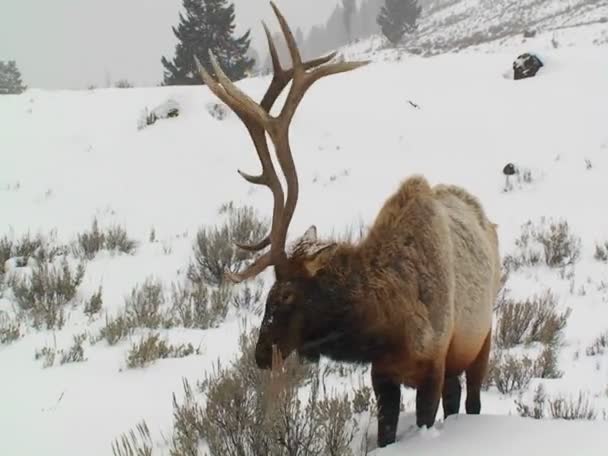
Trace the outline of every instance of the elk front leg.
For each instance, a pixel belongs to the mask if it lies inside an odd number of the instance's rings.
[[[421,385],[417,388],[416,403],[416,419],[418,427],[427,426],[428,429],[434,425],[442,392],[444,380],[444,364],[438,366],[434,366],[430,368]]]
[[[372,365],[372,384],[375,395],[378,408],[378,418],[377,441],[378,447],[384,447],[395,442],[397,426],[399,417],[401,396],[400,384],[376,372]]]

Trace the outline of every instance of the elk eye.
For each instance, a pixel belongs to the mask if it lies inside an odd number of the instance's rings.
[[[289,291],[287,291],[283,293],[282,298],[281,300],[284,305],[291,305],[295,299],[295,295],[291,292]]]

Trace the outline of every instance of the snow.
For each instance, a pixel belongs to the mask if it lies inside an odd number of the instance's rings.
[[[490,218],[498,224],[501,254],[511,253],[522,223],[542,217],[565,218],[582,241],[582,253],[571,279],[543,267],[522,270],[510,276],[507,285],[513,297],[527,297],[549,288],[558,296],[560,309],[572,309],[558,361],[564,377],[552,380],[535,379],[524,394],[528,398],[541,382],[550,394],[588,392],[597,411],[608,410],[608,355],[585,357],[585,349],[608,325],[608,288],[601,285],[608,275],[608,266],[593,259],[594,243],[608,240],[608,212],[604,210],[608,167],[608,52],[605,44],[595,45],[588,41],[554,49],[541,33],[537,38],[426,58],[382,52],[372,54],[373,63],[346,75],[333,76],[316,84],[306,95],[291,125],[291,143],[300,179],[300,198],[290,231],[291,240],[315,223],[321,237],[372,221],[383,202],[407,175],[422,173],[433,183],[446,182],[464,186],[480,198]],[[271,193],[252,187],[236,174],[237,168],[252,173],[260,168],[246,130],[232,114],[219,121],[207,107],[216,100],[205,87],[164,87],[144,89],[110,89],[83,91],[48,91],[31,89],[21,95],[0,98],[0,236],[55,232],[59,242],[70,242],[97,217],[102,228],[119,222],[139,243],[135,256],[101,253],[89,262],[78,296],[86,300],[103,284],[104,311],[113,316],[123,308],[125,295],[151,275],[167,284],[183,279],[198,227],[219,222],[218,207],[229,201],[256,206],[264,215],[271,215]],[[87,331],[95,335],[106,318],[89,321],[80,306],[72,308],[63,331],[29,331],[18,342],[0,347],[0,455],[108,455],[112,440],[145,418],[159,449],[166,449],[161,436],[171,435],[172,393],[181,398],[182,378],[199,379],[216,359],[228,360],[237,353],[242,315],[231,313],[221,328],[203,331],[173,329],[160,331],[174,342],[201,344],[203,354],[159,361],[144,369],[124,369],[128,340],[111,348],[103,343],[85,347],[86,362],[43,369],[33,352],[48,344],[67,349],[74,335]],[[522,419],[516,416],[515,395],[502,395],[494,389],[482,393],[482,415],[452,417],[429,430],[413,429],[413,391],[404,391],[407,410],[401,416],[397,443],[372,455],[420,454],[508,454],[606,454],[608,423],[600,418],[596,422]],[[515,82],[509,75],[512,61],[525,50],[536,53],[546,63],[536,77]],[[161,119],[139,131],[137,125],[141,110],[158,106],[171,99],[181,107],[179,117]],[[533,171],[534,181],[504,193],[502,169],[508,161]],[[268,76],[239,81],[240,88],[259,100],[269,81]],[[11,313],[16,306],[8,292],[0,300],[0,311]],[[607,25],[594,25],[593,36],[605,34]],[[370,43],[347,51],[363,56]],[[158,241],[147,240],[154,227]],[[375,440],[375,426],[372,422],[369,439]]]

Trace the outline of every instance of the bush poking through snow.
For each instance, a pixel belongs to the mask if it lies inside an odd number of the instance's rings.
[[[538,225],[533,225],[532,221],[526,222],[522,227],[520,236],[515,241],[517,250],[515,254],[506,255],[503,262],[506,269],[510,271],[526,266],[536,266],[542,262],[552,268],[559,268],[572,265],[579,259],[581,251],[581,238],[571,233],[567,221],[563,220],[558,221],[550,220],[548,226],[545,218],[542,216]]]
[[[135,241],[129,238],[125,229],[117,224],[107,229],[105,239],[105,248],[108,250],[121,252],[127,254],[133,254],[137,245]]]
[[[106,318],[106,325],[100,329],[99,339],[104,338],[110,346],[115,345],[130,334],[134,328],[132,322],[124,313],[113,318]]]
[[[205,407],[198,403],[189,384],[184,382],[185,400],[181,405],[174,400],[174,415],[175,419],[171,456],[198,455],[198,445],[203,439],[208,444],[210,454],[241,455],[296,455],[308,456],[324,454],[340,456],[353,454],[350,447],[357,429],[350,402],[346,395],[321,398],[322,382],[318,367],[300,365],[294,357],[288,358],[278,379],[279,389],[272,389],[273,382],[271,373],[257,368],[254,359],[255,332],[241,337],[242,355],[229,368],[218,366],[198,385],[199,392],[207,394]],[[298,395],[300,387],[308,387],[307,397],[303,402]]]
[[[139,343],[134,343],[127,354],[127,368],[139,368],[144,367],[159,359],[176,358],[181,358],[189,356],[193,354],[200,354],[200,349],[195,349],[191,343],[174,346],[162,339],[158,333],[152,333],[142,337]]]
[[[224,286],[213,289],[207,287],[199,283],[187,283],[183,285],[171,283],[170,306],[167,306],[163,284],[158,280],[148,277],[142,285],[136,285],[125,299],[125,308],[123,312],[112,318],[106,318],[106,325],[101,329],[98,339],[105,339],[110,345],[114,345],[130,335],[135,328],[142,328],[153,329],[177,327],[205,329],[218,327],[225,319],[230,308],[232,296],[232,287]]]
[[[257,278],[254,284],[244,283],[237,292],[233,293],[232,300],[233,306],[238,310],[250,311],[257,315],[261,315],[264,305],[262,300],[263,296],[264,284],[263,280]]]
[[[64,307],[73,300],[84,275],[85,269],[83,264],[79,263],[74,272],[70,266],[65,256],[60,267],[47,263],[38,264],[32,268],[31,278],[15,274],[9,278],[9,283],[19,307],[32,319],[33,326],[38,329],[44,326],[47,329],[62,329],[64,322]]]
[[[519,357],[509,354],[499,353],[491,363],[491,367],[489,370],[486,381],[487,385],[495,385],[499,392],[506,394],[510,394],[515,391],[520,391],[526,389],[534,375],[534,363],[528,356]]]
[[[86,339],[86,334],[81,334],[73,336],[73,343],[67,352],[61,350],[61,357],[60,362],[62,365],[68,363],[81,362],[85,361],[83,344]]]
[[[600,244],[596,243],[594,257],[597,260],[603,262],[608,262],[608,241],[604,241],[604,242]]]
[[[593,356],[602,355],[608,351],[608,331],[598,336],[589,347],[586,348],[586,356]]]
[[[224,120],[228,116],[230,112],[224,104],[215,102],[211,102],[206,105],[207,112],[214,118],[219,121]]]
[[[73,250],[74,255],[82,258],[93,259],[98,252],[105,249],[110,251],[121,252],[128,254],[133,254],[137,245],[135,241],[129,238],[125,229],[118,225],[111,226],[104,231],[100,230],[96,217],[92,222],[91,231],[78,234],[75,248]]]
[[[56,244],[54,232],[47,237],[40,234],[34,237],[28,233],[22,236],[20,240],[15,241],[6,236],[0,239],[0,278],[3,272],[9,272],[4,270],[7,261],[13,259],[13,267],[22,267],[26,266],[33,260],[40,263],[45,262],[53,262],[55,257],[67,253],[67,247]]]
[[[231,289],[226,286],[222,286],[209,292],[209,289],[200,283],[192,283],[185,286],[172,284],[171,298],[172,304],[171,313],[172,327],[177,325],[189,328],[205,329],[218,327],[220,323],[224,320],[229,310],[231,294]]]
[[[213,228],[203,227],[198,231],[194,248],[194,262],[189,266],[188,277],[192,282],[216,286],[225,283],[225,271],[237,272],[244,263],[253,258],[253,254],[238,248],[235,243],[253,244],[262,239],[269,231],[269,222],[258,217],[253,207],[248,206],[237,208],[230,204],[223,207],[222,211],[227,213],[228,217],[222,226]]]
[[[86,339],[86,334],[84,333],[73,336],[73,343],[67,351],[62,349],[58,350],[53,346],[46,346],[40,349],[36,350],[35,355],[36,360],[42,359],[44,368],[52,367],[55,363],[55,361],[58,357],[61,365],[69,363],[81,362],[85,361],[83,344]]]
[[[96,314],[99,313],[103,305],[102,294],[102,287],[100,286],[97,292],[94,293],[85,304],[84,312],[87,316],[91,317]]]
[[[159,119],[171,118],[179,116],[180,112],[180,106],[178,102],[172,99],[168,99],[150,112],[146,106],[141,113],[137,123],[137,129],[140,130],[155,123]]]
[[[80,256],[90,260],[101,250],[102,250],[105,243],[105,235],[99,228],[97,219],[95,218],[92,223],[91,231],[82,233],[77,235],[77,242],[78,246],[73,253],[77,256]]]
[[[56,354],[55,348],[48,346],[43,347],[43,348],[36,350],[35,355],[35,360],[43,359],[43,368],[52,367],[54,365]]]
[[[133,288],[129,296],[125,299],[126,315],[132,322],[133,327],[151,328],[152,329],[159,328],[163,322],[163,317],[162,308],[165,302],[164,292],[162,282],[153,278],[148,277],[141,286],[137,285]]]
[[[495,343],[500,348],[510,348],[520,344],[527,344],[535,342],[540,342],[547,345],[557,344],[571,312],[570,308],[561,314],[557,310],[557,301],[554,294],[549,290],[540,295],[536,295],[524,301],[516,301],[506,298],[497,309],[496,316]]]
[[[20,324],[12,319],[7,315],[3,312],[0,311],[0,345],[9,344],[17,340],[21,337]]]
[[[539,385],[536,389],[532,400],[532,404],[526,404],[521,399],[515,401],[517,408],[518,414],[523,417],[528,417],[536,419],[546,419],[547,417],[555,419],[574,420],[595,420],[598,414],[591,404],[586,394],[580,391],[576,398],[560,396],[553,398],[549,398],[546,393],[543,386]]]
[[[113,456],[152,456],[153,452],[153,444],[149,429],[145,420],[137,424],[135,429],[123,434],[112,443],[112,448]]]

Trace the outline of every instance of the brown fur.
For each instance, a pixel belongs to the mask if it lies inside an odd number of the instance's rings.
[[[372,363],[374,375],[386,382],[430,390],[427,402],[439,401],[444,379],[471,370],[475,371],[475,383],[480,383],[485,373],[491,333],[492,309],[500,284],[500,264],[496,226],[488,220],[479,201],[465,190],[457,186],[439,185],[431,188],[424,177],[414,176],[406,180],[384,204],[366,237],[357,244],[322,242],[310,237],[297,242],[289,257],[290,271],[288,280],[277,281],[269,295],[258,348],[260,366],[265,364],[264,358],[272,342],[276,343],[285,356],[295,349],[314,358],[322,354],[340,360]],[[432,417],[420,418],[419,423],[433,424],[435,417],[432,403],[428,412]],[[320,339],[318,351],[301,348]],[[283,319],[272,317],[278,308],[283,309]],[[335,340],[323,341],[326,336]]]

